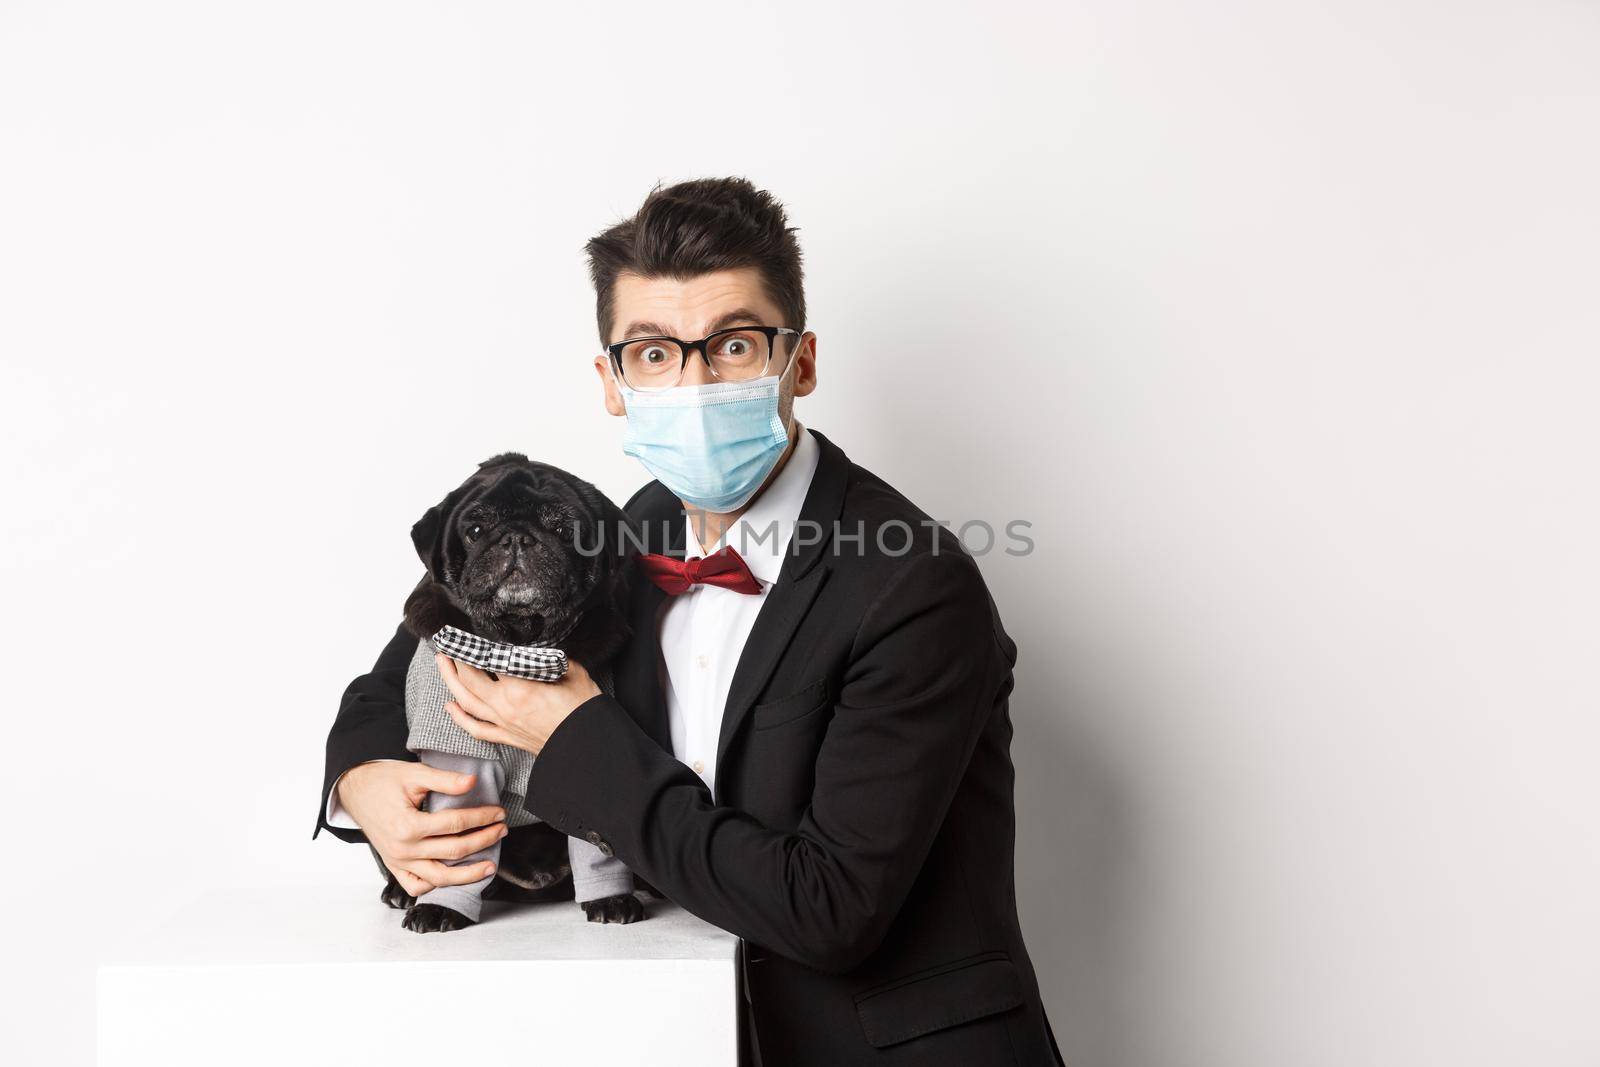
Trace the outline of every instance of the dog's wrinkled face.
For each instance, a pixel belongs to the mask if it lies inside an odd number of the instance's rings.
[[[621,512],[591,485],[559,469],[528,460],[520,454],[506,453],[483,463],[477,472],[416,523],[411,536],[432,580],[469,619],[474,633],[508,643],[559,642],[573,629],[585,607],[617,573],[616,552],[595,550],[598,545],[615,543]]]

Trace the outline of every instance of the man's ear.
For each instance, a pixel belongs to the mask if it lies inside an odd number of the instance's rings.
[[[625,404],[616,381],[611,361],[604,355],[595,357],[594,367],[602,382],[604,407],[611,416],[622,416],[626,414]]]
[[[798,397],[808,396],[815,390],[817,383],[816,352],[816,334],[808,331],[797,342],[793,358],[797,361],[796,371],[793,381],[793,396]]]

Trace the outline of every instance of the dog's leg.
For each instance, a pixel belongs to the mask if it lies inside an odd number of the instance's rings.
[[[637,879],[596,834],[592,840],[587,837],[568,837],[568,848],[576,896],[589,922],[626,924],[643,920],[646,914],[642,901],[633,894]]]
[[[407,909],[415,903],[414,898],[405,892],[393,874],[383,862],[376,849],[369,845],[369,849],[385,881],[384,886],[380,892],[380,900],[389,907],[399,910]]]
[[[490,875],[464,885],[440,885],[420,896],[408,910],[402,925],[406,929],[421,933],[457,930],[476,924],[481,915],[482,895],[494,878]],[[468,792],[458,795],[429,792],[427,804],[429,811],[439,811],[497,803],[504,784],[504,769],[498,761],[432,750],[423,750],[418,753],[420,760],[429,766],[462,774],[474,774],[477,780]],[[446,861],[446,866],[459,867],[488,861],[498,867],[501,841],[497,841],[461,859]]]

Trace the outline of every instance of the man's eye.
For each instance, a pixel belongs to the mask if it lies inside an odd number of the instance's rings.
[[[714,354],[714,358],[729,362],[740,362],[753,359],[757,351],[757,346],[752,337],[746,334],[738,334],[723,338],[718,342]]]
[[[658,365],[666,361],[668,357],[666,350],[659,346],[652,346],[645,349],[641,355],[643,360],[647,363],[654,365]]]

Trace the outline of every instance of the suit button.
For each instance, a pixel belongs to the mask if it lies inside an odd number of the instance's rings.
[[[604,855],[609,857],[613,855],[613,851],[610,845],[604,841],[597,831],[591,830],[585,835],[586,840],[593,845]]]

